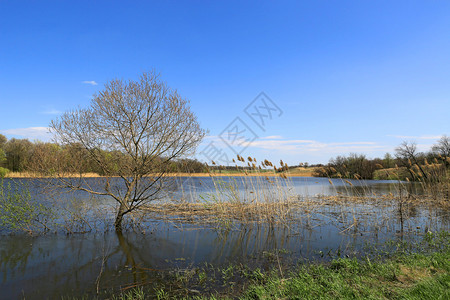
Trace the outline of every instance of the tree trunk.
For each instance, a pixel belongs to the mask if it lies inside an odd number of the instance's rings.
[[[121,232],[122,230],[122,225],[123,217],[125,214],[126,210],[126,206],[124,202],[121,202],[120,205],[115,221],[114,225],[115,227],[116,232]]]
[[[136,272],[136,263],[133,256],[132,249],[132,244],[127,241],[123,235],[121,231],[116,231],[116,234],[118,238],[119,245],[126,257],[126,264],[132,268],[133,280],[134,278],[133,283],[136,284],[138,283],[137,276],[138,272]],[[142,282],[145,278],[141,278]],[[144,273],[139,272],[142,274]]]

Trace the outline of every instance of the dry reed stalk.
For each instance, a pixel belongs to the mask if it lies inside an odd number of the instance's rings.
[[[185,203],[156,205],[147,207],[147,212],[156,218],[200,224],[212,224],[226,227],[235,222],[244,223],[275,224],[289,227],[293,225],[310,229],[322,225],[325,219],[341,228],[342,233],[356,232],[365,228],[375,228],[386,231],[392,230],[396,227],[393,216],[396,206],[400,205],[402,228],[404,221],[408,224],[408,214],[407,210],[415,207],[435,205],[442,209],[441,203],[435,201],[431,204],[429,196],[417,197],[411,194],[409,183],[400,181],[396,184],[394,194],[378,195],[357,176],[353,181],[341,179],[342,186],[329,179],[337,195],[333,196],[311,198],[309,197],[301,198],[293,192],[293,184],[286,164],[281,162],[281,169],[275,166],[267,160],[263,160],[257,168],[254,158],[249,157],[247,161],[238,155],[237,160],[243,163],[243,167],[235,166],[242,172],[240,177],[229,177],[228,181],[216,173],[210,173],[214,187],[214,191],[206,201],[200,201],[199,197],[191,194],[191,199],[199,199],[193,203]],[[438,168],[430,165],[429,169],[436,173]],[[273,167],[271,173],[267,173],[266,167]],[[338,191],[336,187],[342,187],[344,193]],[[244,167],[247,162],[253,162],[249,167]],[[449,209],[448,200],[444,205]],[[405,190],[407,197],[403,197]]]
[[[35,172],[10,172],[5,176],[8,178],[49,178],[54,177],[54,176],[42,174]],[[65,174],[61,174],[62,176],[60,177],[71,178],[76,178],[81,177],[85,178],[98,177],[103,177],[96,173],[84,173],[80,174],[74,173],[67,173]]]

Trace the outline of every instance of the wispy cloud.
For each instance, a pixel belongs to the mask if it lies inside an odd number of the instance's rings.
[[[283,137],[278,135],[276,135],[272,136],[263,137],[260,139],[283,139]]]
[[[392,150],[390,146],[384,146],[375,142],[367,141],[343,142],[333,142],[329,143],[313,140],[291,139],[286,139],[281,136],[265,136],[251,142],[245,142],[247,141],[237,139],[234,144],[238,144],[246,147],[264,150],[275,151],[280,154],[295,154],[316,153],[318,152],[333,155],[347,154],[350,152],[361,152],[365,153],[375,151],[390,151]],[[227,147],[218,136],[209,136],[207,140],[214,141],[215,146],[225,148]]]
[[[441,138],[441,136],[437,135],[432,135],[414,136],[413,136],[395,135],[388,135],[389,137],[393,137],[406,140],[437,140]]]
[[[46,114],[53,115],[57,115],[62,113],[63,112],[55,109],[50,109],[45,111],[44,111],[41,113]]]
[[[246,144],[250,147],[254,147],[269,150],[275,150],[285,152],[297,153],[314,152],[338,153],[353,152],[362,152],[379,150],[385,147],[374,142],[363,141],[349,142],[341,142],[327,143],[314,140],[286,139],[281,139],[277,137],[276,139],[266,137]]]
[[[99,84],[95,81],[83,81],[82,83],[91,85],[95,86]]]
[[[20,128],[10,129],[0,130],[0,133],[6,135],[14,136],[15,137],[26,138],[30,140],[38,140],[47,141],[51,139],[51,135],[49,132],[49,128],[47,127],[29,127],[27,128]]]

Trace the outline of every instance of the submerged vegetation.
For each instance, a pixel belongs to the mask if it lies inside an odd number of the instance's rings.
[[[279,168],[267,160],[258,163],[255,158],[238,156],[235,167],[244,176],[234,177],[219,177],[213,168],[208,168],[210,181],[209,192],[200,192],[185,178],[181,177],[179,183],[174,182],[181,190],[172,198],[172,192],[166,189],[165,197],[142,206],[142,212],[132,212],[127,226],[138,228],[148,219],[213,226],[220,229],[231,229],[238,224],[261,224],[286,227],[295,232],[303,229],[332,225],[344,233],[351,229],[353,233],[372,231],[414,230],[415,226],[409,220],[420,210],[425,208],[431,212],[444,211],[446,215],[450,207],[448,197],[449,183],[447,170],[429,165],[424,166],[421,170],[427,174],[427,181],[422,181],[418,176],[418,182],[399,181],[390,184],[391,192],[379,195],[360,179],[328,179],[333,194],[325,195],[301,195],[297,193],[291,177],[286,175],[289,171],[288,165],[281,161]],[[117,207],[96,207],[93,203],[98,202],[92,197],[92,205],[72,199],[69,204],[56,201],[58,194],[49,197],[54,197],[47,206],[32,200],[28,189],[19,182],[12,188],[11,182],[1,188],[1,205],[3,227],[16,230],[22,230],[32,234],[49,231],[56,232],[63,230],[67,233],[97,231],[107,227],[112,215],[117,213]],[[83,182],[92,187],[105,184],[104,180],[87,182],[85,178]],[[26,219],[27,226],[13,226],[14,220]],[[434,218],[431,214],[428,219],[431,229]],[[398,217],[400,227],[395,225]],[[279,173],[279,169],[283,169],[285,173]],[[54,210],[58,209],[58,218]]]
[[[419,244],[402,243],[394,245],[396,251],[388,254],[380,252],[365,256],[360,259],[342,257],[338,257],[324,263],[310,262],[303,262],[296,265],[285,264],[282,249],[265,254],[266,259],[272,266],[266,269],[254,268],[240,264],[231,264],[220,267],[207,264],[201,267],[173,270],[166,274],[160,274],[162,281],[143,282],[136,285],[125,286],[118,292],[104,290],[101,295],[115,299],[310,299],[447,299],[450,295],[450,252],[448,232],[428,233]]]
[[[54,214],[50,208],[42,204],[32,200],[32,197],[27,186],[22,184],[16,185],[11,185],[11,183],[4,184],[2,179],[0,179],[0,234],[2,230],[17,231],[24,231],[30,234],[32,234],[37,231],[45,232],[49,230],[48,224],[54,216]]]

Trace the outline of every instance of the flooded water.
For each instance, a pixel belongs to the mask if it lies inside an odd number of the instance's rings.
[[[23,179],[19,182],[27,184],[34,199],[39,202],[50,203],[62,213],[56,220],[63,225],[55,232],[34,236],[2,230],[0,238],[0,299],[47,299],[59,298],[63,295],[96,295],[97,290],[118,289],[166,280],[166,275],[172,271],[199,267],[207,263],[219,267],[225,267],[230,264],[239,264],[268,269],[274,266],[269,253],[277,253],[286,265],[306,261],[321,261],[339,257],[361,257],[368,254],[368,249],[382,245],[391,240],[398,241],[406,240],[411,242],[421,239],[426,231],[449,230],[449,216],[447,212],[425,207],[407,207],[400,217],[396,204],[392,202],[346,203],[339,205],[320,205],[320,197],[338,195],[382,195],[400,193],[399,183],[390,181],[352,181],[332,180],[332,184],[325,178],[299,178],[275,183],[284,186],[290,196],[295,196],[297,200],[314,199],[298,216],[298,221],[288,226],[273,226],[269,224],[234,222],[232,226],[226,228],[181,222],[170,222],[153,219],[143,219],[144,225],[119,235],[111,230],[115,203],[107,197],[93,198],[83,193],[70,193],[49,197],[34,180]],[[211,200],[219,183],[232,183],[240,197],[252,197],[251,189],[255,182],[236,178],[219,178],[199,177],[195,178],[179,178],[173,189],[165,195],[164,201],[171,199],[190,202]],[[78,219],[78,225],[70,225],[68,214],[85,218],[89,225]],[[268,189],[275,184],[269,178],[266,185],[259,183],[258,189]],[[101,186],[102,182],[91,178],[89,184]],[[18,181],[5,180],[4,184],[18,184]]]

